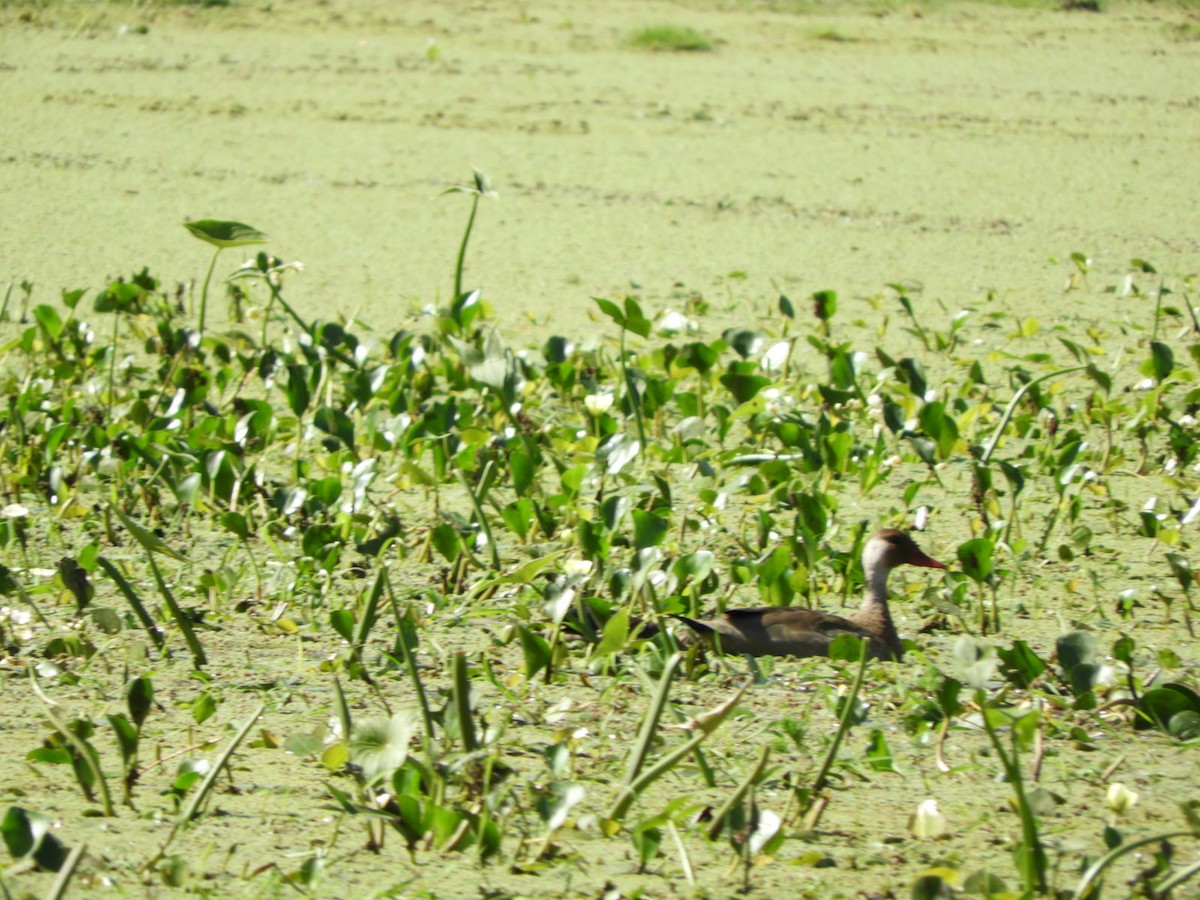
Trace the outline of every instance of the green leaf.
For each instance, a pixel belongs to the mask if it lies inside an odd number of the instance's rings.
[[[892,755],[882,730],[876,729],[871,732],[867,749],[865,754],[869,766],[876,771],[896,772]]]
[[[624,328],[644,338],[649,336],[653,324],[644,315],[639,304],[633,297],[625,297]]]
[[[324,750],[324,743],[312,734],[300,733],[292,735],[286,739],[283,745],[284,749],[296,756],[307,757],[316,756]]]
[[[1179,683],[1168,683],[1163,686],[1146,691],[1139,699],[1137,705],[1138,716],[1134,721],[1135,730],[1144,730],[1154,727],[1174,733],[1172,727],[1174,717],[1185,712],[1200,713],[1200,697],[1191,689]],[[1184,723],[1189,728],[1194,723],[1189,716]]]
[[[1006,677],[1011,684],[1023,689],[1028,689],[1045,670],[1047,665],[1024,640],[1016,640],[1010,649],[1001,648],[997,651]]]
[[[126,689],[126,700],[130,715],[136,727],[140,730],[153,704],[154,691],[152,679],[148,676],[139,676],[129,680]]]
[[[452,563],[456,562],[463,551],[462,539],[453,525],[447,522],[443,522],[434,528],[431,533],[431,543],[447,561]]]
[[[621,328],[625,328],[625,316],[619,307],[610,300],[592,297],[602,312],[606,315]]]
[[[999,660],[994,648],[984,640],[964,635],[957,640],[953,648],[952,665],[955,675],[976,691],[986,689],[988,680],[992,677]]]
[[[339,636],[349,643],[353,643],[354,635],[355,618],[353,612],[345,609],[332,611],[330,614],[330,623]]]
[[[995,545],[992,541],[984,538],[978,538],[967,541],[960,545],[957,551],[958,558],[964,572],[974,581],[980,583],[986,582],[991,576],[993,572],[992,557]]]
[[[604,658],[622,650],[628,641],[630,624],[630,615],[628,610],[622,609],[611,616],[604,626],[602,638],[593,652],[593,658]]]
[[[670,521],[656,512],[652,512],[636,509],[631,512],[634,524],[634,538],[636,548],[640,550],[649,547],[657,546],[662,543],[670,527]]]
[[[822,321],[827,321],[833,317],[837,310],[837,295],[836,291],[828,290],[816,291],[812,296],[813,302],[813,311],[816,318]]]
[[[1064,672],[1069,673],[1077,666],[1083,664],[1093,664],[1095,657],[1095,639],[1089,632],[1076,631],[1056,639],[1056,649],[1059,662]]]
[[[316,412],[313,422],[316,427],[339,440],[353,452],[355,448],[355,438],[353,422],[345,412],[338,408],[326,406],[321,408]]]
[[[53,818],[44,814],[27,811],[19,807],[10,806],[0,824],[0,831],[11,856],[16,860],[31,858],[43,870],[58,871],[66,860],[67,850],[51,830],[53,826]]]
[[[231,511],[222,514],[218,520],[222,527],[234,534],[239,540],[246,541],[249,536],[249,530],[247,520],[243,514]]]
[[[517,626],[518,637],[522,648],[524,660],[522,667],[522,672],[527,679],[531,679],[549,664],[551,657],[550,645],[546,639],[525,627],[526,626]]]
[[[213,694],[205,690],[194,699],[191,705],[191,713],[196,724],[201,724],[209,719],[215,714],[217,707],[217,701]]]
[[[184,227],[194,236],[218,248],[224,248],[260,244],[269,241],[269,236],[255,228],[235,221],[205,219],[185,223]]]
[[[118,518],[139,544],[147,551],[151,553],[160,553],[182,562],[188,562],[187,557],[175,551],[164,542],[153,532],[129,518],[115,506],[110,505],[110,509]]]

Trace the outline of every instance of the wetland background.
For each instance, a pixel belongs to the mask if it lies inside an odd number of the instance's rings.
[[[1159,682],[1196,684],[1186,585],[1165,549],[1186,560],[1193,524],[1193,297],[1200,239],[1194,193],[1200,162],[1200,22],[1191,6],[1113,3],[1096,12],[1029,5],[709,3],[412,4],[291,2],[228,5],[6,3],[0,7],[0,178],[6,392],[4,561],[28,592],[8,591],[4,781],[7,804],[48,814],[65,846],[88,846],[75,878],[123,893],[426,895],[598,896],[609,881],[626,894],[728,896],[742,884],[797,895],[905,894],[923,872],[993,873],[1019,886],[1009,854],[1021,831],[977,714],[990,705],[1038,713],[1045,760],[1037,800],[1060,887],[1103,850],[1105,824],[1137,837],[1173,830],[1194,782],[1194,746],[1081,700],[1056,640],[1079,629],[1094,636],[1099,700],[1122,700]],[[907,578],[897,616],[924,655],[868,669],[865,710],[845,743],[828,809],[809,829],[803,787],[825,753],[855,667],[823,662],[770,661],[706,749],[715,765],[712,785],[686,765],[654,784],[622,831],[606,837],[608,803],[664,665],[664,649],[630,650],[607,672],[588,672],[592,651],[561,641],[546,576],[629,606],[604,569],[649,548],[683,603],[809,602],[831,609],[857,590],[851,553],[858,523],[908,525],[927,517],[924,546],[951,562],[968,539],[991,539],[1004,566],[992,607],[973,583]],[[467,851],[390,832],[380,853],[366,847],[366,802],[330,747],[351,751],[339,727],[406,707],[419,671],[437,707],[454,708],[455,649],[467,651],[485,740],[467,753],[455,712],[441,714],[435,772],[473,830],[490,802],[505,834],[493,862],[477,863],[486,828]],[[260,247],[223,251],[209,297],[215,336],[273,328],[275,355],[309,367],[316,403],[303,407],[239,337],[197,359],[170,335],[191,321],[211,254],[181,226],[202,219],[240,219],[270,234],[269,252],[305,265],[284,275],[287,300],[305,320],[340,321],[373,361],[440,360],[382,400],[301,353],[306,340],[354,356],[351,346],[274,319],[269,288],[250,280],[240,320],[220,281]],[[59,732],[29,682],[41,664],[42,692],[84,721],[115,785],[123,768],[105,717],[126,706],[128,676],[154,680],[133,807],[98,818],[68,765],[25,757]],[[1051,665],[1044,676],[986,682],[978,708],[938,706],[960,633],[979,631],[972,607],[1004,609],[1003,649],[1020,639]],[[683,797],[719,809],[765,745],[775,764],[751,795],[785,821],[777,842],[707,841]],[[108,320],[78,345],[78,374],[44,305],[68,322],[96,319],[92,296],[144,266],[158,278],[106,357]],[[224,748],[262,701],[267,704],[198,821],[174,835],[184,762]],[[1027,493],[998,470],[982,489],[972,464],[1021,384],[1087,362],[1110,379],[1062,374],[1018,412],[1000,453],[1025,473]],[[496,450],[554,457],[525,511],[505,454],[493,510],[472,508],[487,473],[464,459]],[[671,694],[684,719],[730,697],[748,669],[733,660],[688,669]],[[379,571],[389,572],[397,614],[420,624],[416,664],[403,660],[390,611],[358,646],[336,611],[362,624]],[[175,616],[147,567],[145,543],[120,537],[112,507],[155,529],[191,563],[162,562],[189,615]],[[494,318],[453,316],[455,265],[470,200],[443,190],[469,183],[472,166],[489,175],[461,274]],[[820,554],[780,593],[763,560],[802,541],[798,495],[817,498]],[[176,653],[165,661],[93,557],[108,554],[134,583]],[[626,358],[616,323],[590,298],[632,295],[656,328]],[[389,439],[456,396],[455,451],[439,462],[430,424],[409,443]],[[80,613],[58,559],[82,558],[97,606],[120,610],[120,628]],[[709,49],[648,51],[633,38],[661,24],[697,31]],[[512,385],[485,371],[489,359],[520,375],[527,423],[494,406]],[[496,585],[478,536],[483,518],[514,528],[493,542],[512,581]],[[950,824],[944,839],[917,837],[909,817],[933,797]],[[795,454],[796,469],[741,480],[750,451]],[[17,865],[3,876],[13,893],[43,894],[54,876]],[[51,434],[76,420],[113,429],[104,448]],[[121,431],[151,440],[146,471],[122,468]],[[642,428],[631,395],[659,405],[637,459],[616,465]],[[182,370],[211,373],[212,394],[188,384],[177,406],[162,391]],[[854,436],[808,452],[787,426]],[[177,464],[203,487],[199,495],[154,487]],[[181,635],[194,617],[209,664],[190,667]],[[696,348],[684,366],[664,347],[723,342],[719,368]],[[404,525],[382,557],[357,552],[395,518]],[[707,547],[716,557],[702,579],[674,567]],[[1113,781],[1142,795],[1131,809],[1105,806]],[[47,492],[59,446],[77,479]],[[901,410],[876,439],[871,396]],[[206,447],[159,455],[168,435],[183,431]],[[1128,664],[1109,653],[1120,634],[1132,635],[1140,655]],[[836,291],[835,310],[813,318],[813,293]],[[201,434],[204,400],[229,424]],[[733,395],[725,417],[705,408],[722,386]],[[492,796],[478,759],[507,771]],[[75,314],[63,311],[60,291],[86,290]],[[643,388],[630,391],[622,361],[643,369]],[[1153,861],[1128,859],[1111,890]],[[956,722],[942,772],[941,721]],[[793,341],[784,368],[763,349]],[[276,500],[293,479],[309,499]],[[654,754],[681,740],[664,726]],[[584,401],[615,393],[609,413]],[[104,366],[120,358],[121,392]],[[573,344],[557,361],[551,337]]]

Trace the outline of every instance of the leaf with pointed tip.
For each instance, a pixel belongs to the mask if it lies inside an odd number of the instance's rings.
[[[624,328],[644,338],[649,336],[652,326],[650,320],[645,317],[640,306],[633,297],[625,297]]]
[[[218,248],[225,248],[266,243],[271,238],[257,229],[239,222],[223,220],[204,219],[185,223],[184,227],[195,237]]]
[[[109,505],[111,509],[134,538],[147,552],[163,554],[177,560],[186,562],[187,558],[174,550],[151,531],[128,517],[115,506]]]
[[[621,328],[625,328],[625,318],[624,314],[618,306],[610,300],[592,297],[602,312]]]

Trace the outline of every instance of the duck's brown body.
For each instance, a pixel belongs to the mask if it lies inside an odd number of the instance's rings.
[[[864,547],[863,564],[866,580],[866,595],[858,610],[848,617],[813,610],[773,607],[732,609],[713,619],[702,620],[678,616],[701,637],[719,645],[722,652],[803,657],[827,655],[831,643],[840,635],[851,634],[869,640],[869,652],[875,658],[900,660],[903,650],[888,608],[887,579],[891,569],[904,564],[933,568],[945,568],[944,564],[926,555],[906,532],[885,528],[871,536]]]

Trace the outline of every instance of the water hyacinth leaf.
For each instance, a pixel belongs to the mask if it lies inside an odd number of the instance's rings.
[[[1192,709],[1185,709],[1174,714],[1169,721],[1167,730],[1171,735],[1181,741],[1189,741],[1200,737],[1200,711]]]
[[[193,719],[196,724],[201,724],[209,719],[216,713],[217,707],[217,701],[215,695],[208,691],[202,691],[193,701],[190,708]]]
[[[316,413],[313,420],[314,425],[322,431],[337,439],[353,452],[355,448],[355,435],[353,422],[343,410],[333,407],[326,406],[319,409]]]
[[[1113,658],[1132,667],[1133,659],[1133,654],[1136,648],[1136,643],[1134,639],[1128,635],[1123,635],[1113,643],[1111,654]]]
[[[633,297],[626,297],[624,303],[624,318],[623,327],[643,338],[649,337],[652,327],[652,322],[644,315],[640,306]]]
[[[244,515],[230,511],[222,514],[219,518],[219,523],[227,530],[234,534],[240,540],[244,541],[248,540],[250,534],[247,521]]]
[[[1169,683],[1147,691],[1139,698],[1137,705],[1138,716],[1133,720],[1136,731],[1154,728],[1169,732],[1174,716],[1185,712],[1200,713],[1200,696],[1185,685],[1177,683]]]
[[[53,818],[40,813],[28,811],[20,807],[10,806],[0,822],[0,830],[11,857],[15,860],[31,859],[40,868],[47,871],[57,871],[63,866],[68,854],[65,846],[52,832]]]
[[[953,648],[952,665],[955,674],[966,684],[976,690],[985,690],[999,662],[995,648],[983,640],[964,635],[957,640]]]
[[[1162,342],[1152,341],[1150,345],[1151,355],[1140,368],[1141,373],[1161,382],[1169,376],[1174,368],[1174,354],[1170,347]]]
[[[538,810],[549,831],[553,832],[563,827],[572,810],[586,798],[586,791],[583,786],[573,782],[556,781],[551,783],[538,802]]]
[[[532,457],[524,451],[519,449],[514,449],[509,456],[509,470],[512,480],[512,488],[520,498],[527,494],[534,481],[536,470]]]
[[[660,545],[664,539],[670,527],[669,519],[654,512],[636,509],[632,513],[635,545],[639,550]]]
[[[444,522],[432,529],[430,537],[432,544],[447,561],[452,563],[456,562],[463,552],[463,545],[461,537],[456,529],[452,524]]]
[[[153,682],[149,676],[139,676],[129,680],[126,689],[126,703],[132,719],[136,727],[140,730],[153,705],[154,691]]]
[[[597,461],[604,464],[608,473],[613,475],[617,474],[640,453],[641,445],[638,440],[624,433],[617,433],[606,439],[596,450]]]
[[[398,712],[389,718],[377,717],[356,720],[353,724],[348,742],[349,760],[361,768],[364,780],[370,784],[388,776],[405,763],[412,740],[420,733],[420,717],[415,711],[406,709]]]
[[[266,243],[270,240],[269,236],[254,227],[236,221],[205,219],[185,223],[184,227],[195,237],[215,247],[226,248]]]
[[[614,613],[605,624],[601,639],[594,650],[592,656],[601,659],[614,654],[623,649],[629,640],[630,622],[630,612],[626,609],[622,609]]]
[[[993,541],[983,538],[977,538],[965,542],[958,547],[957,556],[964,572],[973,580],[980,583],[988,581],[993,573],[992,558],[995,546]]]
[[[576,578],[572,576],[565,576],[557,578],[546,588],[544,610],[556,626],[561,624],[574,602],[577,595]]]
[[[997,653],[1000,659],[1005,676],[1010,683],[1022,689],[1028,689],[1047,668],[1046,662],[1040,658],[1025,640],[1015,640],[1010,649],[998,648]]]
[[[945,405],[939,401],[924,405],[919,414],[919,421],[926,434],[935,442],[939,457],[946,460],[952,455],[958,440],[959,434],[956,422],[946,409]]]
[[[1069,673],[1079,665],[1093,664],[1095,659],[1095,639],[1089,632],[1077,631],[1058,638],[1056,642],[1056,650],[1059,662],[1064,672]]]
[[[593,297],[593,300],[604,314],[608,316],[611,320],[621,328],[625,328],[625,316],[620,307],[611,301],[606,299]]]
[[[873,729],[870,735],[865,755],[869,766],[875,771],[896,772],[893,756],[883,731],[879,729]]]
[[[837,310],[837,292],[830,290],[816,291],[812,296],[814,317],[821,321],[827,321],[833,318]]]
[[[927,379],[922,365],[919,360],[911,358],[903,358],[897,362],[897,375],[903,383],[907,385],[914,396],[923,400],[928,390]]]
[[[341,610],[335,610],[330,613],[330,622],[336,633],[346,641],[352,644],[354,635],[355,619],[354,614],[349,610],[343,609]]]
[[[522,625],[517,625],[517,632],[523,655],[522,673],[527,679],[532,680],[538,672],[547,667],[551,660],[551,650],[549,642],[543,637]]]
[[[761,332],[744,329],[731,329],[725,331],[722,336],[724,341],[743,359],[749,359],[756,355],[762,347],[765,337]]]
[[[711,550],[699,550],[679,558],[672,566],[672,572],[681,583],[689,579],[695,583],[703,582],[714,569],[715,557]]]
[[[857,662],[861,660],[866,649],[866,642],[852,634],[842,634],[835,638],[829,645],[828,653],[829,659],[850,662]]]
[[[745,372],[731,366],[730,371],[720,377],[720,382],[730,393],[739,404],[745,404],[752,400],[763,389],[772,383],[771,379],[751,372]]]
[[[35,319],[51,341],[57,341],[63,331],[63,323],[56,310],[49,305],[41,304],[34,308],[33,313]]]

